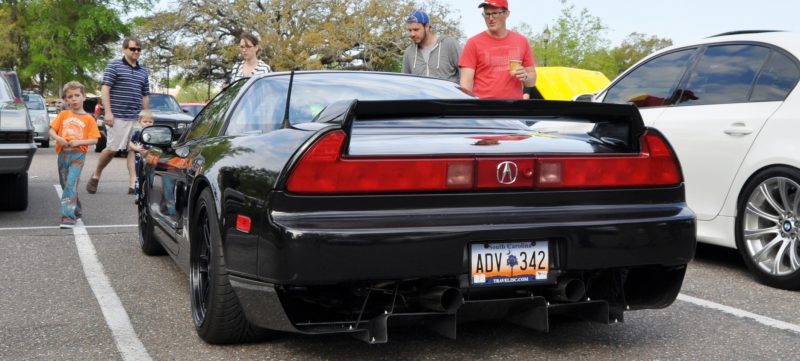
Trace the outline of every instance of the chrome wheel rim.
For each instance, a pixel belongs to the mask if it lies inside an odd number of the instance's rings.
[[[206,208],[201,206],[197,223],[200,227],[192,237],[198,241],[193,244],[191,266],[190,273],[192,293],[192,310],[194,322],[198,327],[202,325],[206,316],[209,298],[209,273],[211,254],[210,230],[208,220],[208,214]]]
[[[791,179],[783,177],[774,177],[763,181],[751,194],[747,201],[743,219],[742,232],[746,252],[755,265],[762,271],[773,276],[785,276],[797,272],[800,267],[800,243],[798,239],[800,224],[800,218],[798,214],[798,206],[800,202],[800,185]]]

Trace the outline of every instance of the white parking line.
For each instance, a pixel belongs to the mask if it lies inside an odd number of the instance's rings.
[[[683,294],[679,294],[677,299],[682,301],[691,303],[700,306],[720,311],[742,318],[750,319],[767,326],[784,330],[800,333],[800,325],[793,324],[763,316],[743,310],[728,306],[697,298]]]
[[[119,352],[124,360],[152,360],[146,349],[136,334],[128,315],[105,273],[102,265],[97,257],[96,250],[90,238],[82,221],[78,221],[73,231],[78,252],[86,278],[99,304],[108,326],[111,330]],[[54,185],[60,200],[62,193],[61,185]]]
[[[55,229],[59,229],[59,226],[37,226],[35,227],[12,227],[0,228],[0,232],[4,231],[27,230]],[[89,229],[102,228],[115,228],[138,227],[138,224],[126,224],[122,225],[103,225],[87,226],[83,227]]]

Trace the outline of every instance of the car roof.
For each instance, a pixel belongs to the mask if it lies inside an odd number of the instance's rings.
[[[700,45],[731,42],[758,42],[775,45],[789,52],[796,57],[800,57],[800,33],[781,31],[774,31],[753,30],[749,31],[734,31],[713,36],[689,42],[674,45],[660,50],[653,54],[658,54],[668,52],[677,49]]]

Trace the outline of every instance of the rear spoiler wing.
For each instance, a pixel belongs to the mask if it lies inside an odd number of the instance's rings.
[[[597,138],[623,142],[629,146],[638,147],[639,139],[646,129],[638,109],[634,105],[538,100],[494,100],[462,99],[438,100],[407,100],[373,101],[346,100],[332,103],[321,112],[315,122],[339,124],[349,136],[354,120],[362,121],[383,120],[401,118],[430,118],[485,117],[559,121],[588,122],[597,124],[591,134]]]

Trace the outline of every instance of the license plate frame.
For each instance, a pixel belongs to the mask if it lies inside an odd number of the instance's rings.
[[[470,269],[470,286],[479,287],[503,286],[547,283],[551,273],[550,264],[550,242],[546,240],[538,240],[534,241],[498,241],[473,243],[469,245]],[[512,261],[510,256],[515,257]]]

